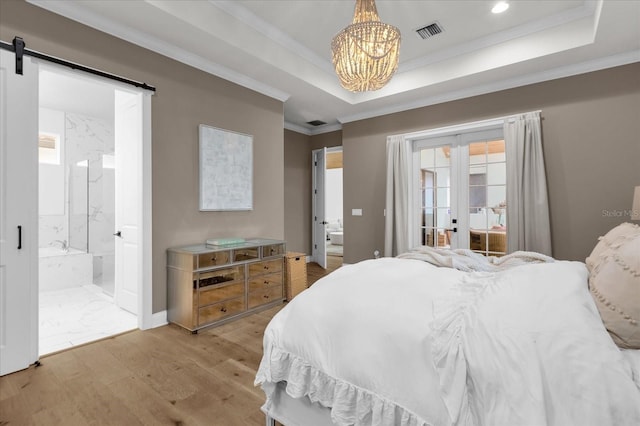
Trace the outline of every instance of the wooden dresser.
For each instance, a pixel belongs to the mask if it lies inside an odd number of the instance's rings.
[[[167,249],[168,321],[179,325],[195,333],[202,328],[220,324],[258,310],[268,308],[283,302],[284,298],[283,273],[283,260],[285,252],[285,241],[262,239],[252,239],[239,244],[223,246],[195,245]]]

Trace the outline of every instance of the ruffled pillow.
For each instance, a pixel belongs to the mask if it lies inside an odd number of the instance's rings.
[[[590,272],[589,279],[589,286],[605,326],[616,344],[621,348],[640,349],[640,227],[629,223],[625,223],[615,228],[601,238],[591,254],[586,260]]]

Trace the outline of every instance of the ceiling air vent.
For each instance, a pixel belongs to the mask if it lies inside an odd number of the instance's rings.
[[[443,32],[443,29],[437,21],[433,23],[415,30],[417,34],[420,38],[425,39],[432,37]]]
[[[315,120],[307,122],[307,124],[314,126],[319,126],[327,124],[327,123],[320,120]]]

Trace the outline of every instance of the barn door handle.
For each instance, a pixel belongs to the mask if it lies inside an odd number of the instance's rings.
[[[22,249],[22,226],[20,225],[17,226],[18,230],[18,244],[17,249]]]

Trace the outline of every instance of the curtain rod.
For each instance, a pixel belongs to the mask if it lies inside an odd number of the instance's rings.
[[[25,44],[22,38],[15,36],[12,44],[0,40],[0,48],[6,50],[16,53],[16,73],[22,74],[22,56],[25,55],[44,60],[60,65],[64,66],[123,83],[154,92],[156,91],[156,88],[143,82],[133,80],[83,65],[62,59],[25,48]]]

